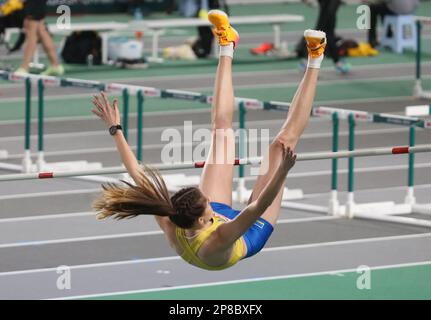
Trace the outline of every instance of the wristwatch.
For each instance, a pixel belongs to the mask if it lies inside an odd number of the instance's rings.
[[[114,136],[117,132],[118,130],[122,130],[122,126],[120,125],[114,125],[110,127],[109,130],[110,135]]]

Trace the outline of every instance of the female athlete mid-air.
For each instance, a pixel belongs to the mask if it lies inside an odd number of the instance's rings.
[[[183,188],[171,196],[160,174],[149,167],[141,167],[129,147],[121,130],[117,99],[111,105],[104,93],[100,97],[95,96],[93,100],[95,107],[92,111],[105,122],[114,138],[123,162],[135,185],[127,183],[103,185],[103,195],[93,204],[99,218],[113,217],[117,219],[129,218],[141,215],[154,215],[158,224],[163,231],[170,245],[184,260],[193,265],[208,270],[221,270],[231,267],[241,260],[257,254],[263,247],[272,233],[279,215],[285,180],[288,172],[295,164],[296,156],[293,152],[308,122],[315,95],[318,76],[326,45],[326,34],[320,31],[308,30],[304,33],[309,53],[307,69],[291,104],[286,120],[278,134],[271,144],[261,164],[260,172],[247,206],[241,211],[232,209],[232,190],[234,167],[233,161],[228,161],[235,152],[235,137],[231,129],[234,110],[234,94],[232,80],[232,64],[234,53],[239,41],[239,35],[230,25],[228,17],[224,12],[217,10],[209,11],[208,18],[214,27],[213,31],[217,38],[220,46],[220,54],[214,87],[212,114],[212,139],[208,157],[202,172],[199,186]]]

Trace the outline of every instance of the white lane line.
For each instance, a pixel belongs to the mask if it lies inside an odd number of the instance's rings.
[[[12,223],[29,221],[46,220],[53,219],[51,220],[59,219],[63,219],[79,217],[95,216],[97,213],[90,211],[88,212],[77,212],[73,213],[53,214],[42,215],[22,217],[12,218],[8,218],[0,219],[0,223]],[[281,219],[277,222],[281,224],[286,223],[293,223],[313,221],[328,220],[332,220],[339,217],[327,216],[321,217],[311,217],[303,218]]]
[[[105,130],[99,130],[86,131],[74,132],[58,133],[54,133],[44,134],[45,139],[56,138],[63,138],[71,136],[74,137],[104,136],[106,136]],[[274,120],[264,120],[250,121],[249,124],[257,125],[261,126],[268,125],[279,124],[283,119],[276,119]],[[161,132],[166,129],[166,126],[158,126],[156,127],[144,128],[142,133],[148,133]],[[20,141],[24,138],[21,136],[12,136],[8,137],[0,137],[0,141]],[[203,124],[194,124],[193,127],[198,129],[201,128],[210,128],[210,123],[205,123]],[[169,127],[169,128],[176,129],[180,131],[184,130],[184,124]],[[129,129],[129,133],[134,133],[138,132],[136,128]],[[237,121],[232,123],[234,127],[239,125]],[[37,139],[37,135],[31,135],[31,139]],[[208,113],[209,109],[205,111]]]
[[[207,108],[191,109],[177,110],[155,111],[144,112],[147,117],[156,116],[174,115],[183,114],[191,114],[208,113],[210,109],[210,106]],[[78,116],[52,117],[48,117],[45,119],[45,123],[56,122],[73,121],[77,121],[92,120],[97,121],[97,119],[92,115],[84,116]],[[0,124],[12,125],[17,124],[21,124],[25,122],[22,120],[1,120]],[[130,112],[129,115],[132,118],[136,118],[137,116],[136,112]],[[37,123],[37,119],[32,119],[32,123]]]
[[[262,253],[277,251],[283,251],[307,249],[314,248],[340,246],[353,244],[360,244],[372,242],[382,242],[398,240],[407,240],[431,237],[431,233],[420,233],[422,234],[405,235],[395,236],[379,237],[360,239],[324,242],[298,245],[284,246],[263,249]],[[177,256],[170,256],[164,257],[142,259],[138,259],[122,261],[109,262],[89,264],[69,266],[71,270],[116,266],[123,265],[152,263],[177,260],[181,260],[181,257]],[[57,268],[43,268],[39,269],[33,269],[16,271],[0,272],[0,276],[6,276],[28,274],[48,272],[56,272]]]
[[[0,224],[3,223],[11,223],[22,222],[33,221],[55,219],[63,219],[79,217],[92,216],[96,216],[96,212],[74,212],[74,213],[52,214],[43,215],[29,216],[20,217],[12,218],[1,218],[0,220]]]
[[[275,247],[269,248],[264,248],[262,251],[268,252],[277,251],[293,250],[304,249],[333,246],[353,244],[366,243],[371,242],[388,241],[408,239],[424,238],[431,237],[431,232],[429,233],[424,233],[409,235],[392,236],[382,237],[378,237],[359,239],[346,240],[325,242],[306,244],[295,245]]]
[[[106,136],[106,132],[102,130],[89,131],[73,133],[74,132],[62,133],[55,133],[45,134],[44,136],[46,140],[55,138],[56,139],[60,138],[75,137]],[[369,129],[357,130],[357,135],[370,135],[378,133],[379,134],[383,133],[385,134],[394,133],[407,132],[409,128],[401,127],[391,128]],[[267,120],[247,121],[247,127],[250,128],[277,125],[281,125],[285,119],[278,119],[274,120]],[[321,137],[325,137],[327,138],[332,137],[332,133],[327,132],[306,133],[301,137],[308,139]],[[143,129],[143,133],[154,133],[161,132],[167,128],[160,125],[160,127],[155,127]],[[22,141],[23,137],[21,136],[12,136],[10,137],[1,137],[0,141],[7,142]],[[210,128],[210,124],[196,124],[192,126],[194,129],[205,128]],[[184,125],[180,126],[175,126],[169,127],[180,131],[184,131]],[[348,131],[340,131],[340,135],[344,136],[348,135]],[[138,129],[129,129],[130,134],[136,133]],[[238,127],[239,123],[234,122],[232,127]],[[32,135],[31,139],[37,139],[37,135]],[[322,121],[322,119],[315,118],[313,119]]]
[[[78,242],[101,240],[106,240],[111,239],[132,237],[141,236],[147,236],[163,234],[163,232],[159,230],[150,230],[150,231],[130,233],[117,234],[109,235],[93,236],[85,237],[67,238],[51,240],[26,241],[20,242],[0,244],[0,249],[17,247],[32,246],[37,246],[55,244]],[[340,217],[328,216],[319,216],[317,217],[302,218],[286,219],[281,219],[276,223],[281,224],[301,223],[308,222],[324,221],[331,220],[340,219]],[[89,215],[88,211],[75,216],[87,216]],[[2,219],[0,219],[0,222],[3,222]],[[49,219],[47,216],[45,219]],[[17,222],[16,220],[11,222]]]
[[[32,198],[49,196],[70,195],[82,194],[89,193],[99,192],[102,190],[99,188],[93,188],[91,189],[85,189],[69,190],[57,191],[39,192],[22,194],[8,195],[4,196],[0,196],[0,201],[5,200],[9,200],[27,198]]]
[[[92,298],[112,296],[132,294],[138,294],[156,292],[172,291],[176,290],[218,286],[222,285],[239,284],[244,283],[280,280],[327,275],[332,276],[338,274],[357,272],[357,268],[353,268],[349,269],[343,269],[324,271],[309,273],[302,273],[290,275],[286,275],[263,277],[250,278],[225,281],[219,281],[195,284],[193,285],[185,285],[169,287],[154,288],[150,289],[136,290],[122,291],[106,293],[82,295],[63,297],[59,298],[47,299],[48,300],[64,300],[75,299]],[[419,262],[374,266],[370,267],[371,271],[390,269],[412,267],[430,265],[431,261],[423,261]]]
[[[181,260],[181,257],[177,256],[169,256],[165,257],[142,259],[137,259],[121,261],[110,262],[96,263],[90,264],[69,266],[70,270],[89,269],[103,267],[107,267],[128,265],[146,263],[156,263],[166,261]],[[11,276],[38,273],[52,272],[56,272],[57,267],[53,268],[49,268],[33,269],[16,271],[0,272],[0,277],[5,276]]]
[[[31,241],[25,242],[12,243],[4,244],[0,244],[0,249],[9,248],[21,247],[32,246],[37,246],[55,244],[69,243],[89,241],[104,240],[124,238],[133,237],[144,236],[164,234],[162,231],[148,231],[146,232],[142,232],[128,233],[108,235],[98,236],[81,237],[73,238],[68,238],[52,240]]]
[[[423,238],[431,237],[431,233],[424,233],[420,234],[396,236],[362,239],[355,240],[343,241],[322,242],[315,244],[292,246],[292,250],[305,249],[316,247],[333,246],[351,244],[356,244],[372,242],[381,242],[397,240],[405,240]],[[181,257],[177,256],[166,257],[143,259],[139,259],[122,261],[106,262],[78,265],[68,266],[72,270],[89,269],[110,267],[137,264],[142,264],[158,262],[181,260]],[[14,271],[0,272],[0,277],[5,276],[11,276],[29,274],[51,272],[56,272],[58,268],[46,268]],[[277,251],[277,248],[280,251],[286,251],[290,247],[276,247],[271,251]],[[268,252],[268,249],[264,248],[261,253]]]
[[[402,191],[406,191],[408,187],[406,186],[396,186],[398,187],[377,188],[369,188],[362,190],[358,190],[354,192],[356,193],[365,193],[386,192],[402,190]],[[329,197],[330,192],[324,192],[320,193],[314,193],[306,194],[303,199],[308,199],[322,197]],[[415,190],[426,189],[431,188],[431,184],[424,184],[422,185],[415,185],[414,188]],[[340,191],[337,193],[342,194],[347,194],[347,191]]]

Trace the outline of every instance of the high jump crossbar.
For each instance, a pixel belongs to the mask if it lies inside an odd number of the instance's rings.
[[[420,145],[412,147],[406,146],[397,147],[375,148],[364,149],[352,151],[326,152],[305,153],[297,155],[297,161],[306,161],[345,158],[362,157],[372,156],[391,155],[431,152],[431,144],[427,145]],[[110,174],[120,174],[128,172],[122,165],[116,167],[112,167],[90,170],[83,170],[63,172],[47,172],[0,175],[0,182],[8,181],[29,180],[74,177]],[[200,168],[204,167],[205,163],[204,161],[201,162],[189,162],[165,164],[157,164],[151,166],[154,168],[163,171],[168,170],[191,169]],[[262,157],[250,158],[236,159],[233,165],[257,165],[261,163]]]

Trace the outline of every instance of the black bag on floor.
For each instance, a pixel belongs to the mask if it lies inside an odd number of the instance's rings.
[[[61,54],[62,59],[65,63],[78,64],[87,64],[90,60],[92,65],[101,65],[102,55],[101,49],[102,45],[102,41],[100,37],[97,32],[91,31],[83,31],[81,32],[74,32],[66,38]]]
[[[23,25],[24,17],[24,10],[17,10],[6,16],[0,16],[0,43],[2,43],[3,45],[5,30],[7,28],[17,28],[22,29]],[[14,44],[4,43],[7,49],[9,54],[20,49],[25,40],[25,34],[21,31],[17,39]]]

